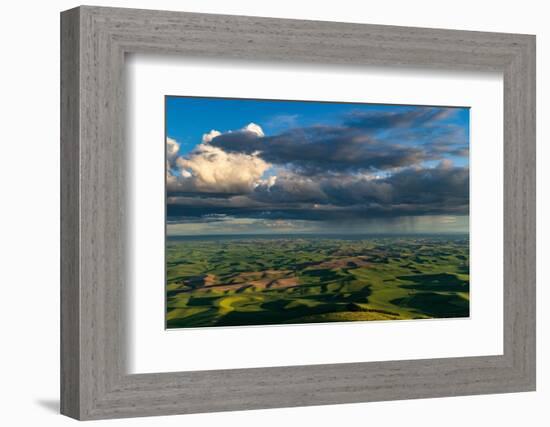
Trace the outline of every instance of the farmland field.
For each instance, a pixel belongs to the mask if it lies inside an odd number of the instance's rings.
[[[167,237],[166,248],[166,324],[168,328],[280,324],[469,317],[469,243],[467,235],[345,236],[309,235],[265,236],[243,235],[239,236]]]

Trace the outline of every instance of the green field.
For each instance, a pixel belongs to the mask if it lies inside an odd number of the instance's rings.
[[[167,259],[166,314],[167,328],[307,323],[357,321],[469,317],[469,244],[467,236],[396,236],[334,238],[321,236],[243,236],[239,238],[167,238],[166,255]]]

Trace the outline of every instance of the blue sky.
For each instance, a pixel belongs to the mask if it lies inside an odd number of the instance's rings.
[[[185,154],[192,150],[201,140],[202,135],[212,129],[216,129],[222,132],[239,129],[251,122],[260,124],[266,135],[279,133],[290,126],[308,126],[316,124],[337,124],[348,114],[353,111],[376,112],[387,112],[414,110],[417,106],[325,102],[270,100],[240,99],[188,97],[166,96],[166,135],[175,139],[181,144],[180,150],[181,154]],[[456,108],[456,113],[443,123],[459,126],[469,132],[469,108]],[[467,159],[461,158],[455,158],[461,164],[467,164]]]
[[[302,232],[382,232],[467,231],[469,203],[469,108],[446,107],[232,99],[214,98],[166,97],[167,173],[167,212],[170,232],[174,234],[281,233]]]

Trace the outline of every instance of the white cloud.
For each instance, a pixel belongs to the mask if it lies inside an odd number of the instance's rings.
[[[202,139],[202,144],[208,144],[215,138],[223,134],[229,134],[236,133],[249,132],[259,137],[264,137],[265,135],[261,126],[252,122],[242,128],[235,131],[230,130],[226,132],[222,133],[219,131],[214,129],[210,130],[210,132],[203,134]]]
[[[268,190],[269,189],[274,185],[275,185],[277,180],[277,176],[275,175],[273,175],[266,178],[267,179],[262,179],[258,181],[255,183],[255,187],[261,186],[265,186]]]
[[[211,142],[213,138],[217,137],[218,136],[222,133],[216,130],[212,129],[210,132],[203,134],[202,138],[202,142],[205,144],[207,144]]]
[[[227,193],[246,193],[252,191],[264,173],[271,165],[256,155],[251,155],[239,153],[228,153],[219,148],[204,143],[197,146],[193,152],[186,158],[181,156],[176,160],[176,164],[180,171],[181,176],[178,183],[182,191],[197,191]]]
[[[167,176],[167,184],[169,191],[193,192],[198,191],[216,193],[237,193],[241,194],[250,192],[258,185],[265,182],[261,178],[265,171],[272,166],[256,154],[229,153],[218,147],[211,145],[212,140],[218,136],[223,135],[220,131],[213,129],[202,135],[202,143],[196,146],[194,150],[185,157],[178,155],[180,145],[172,138],[167,138],[167,155],[168,159]],[[249,132],[259,137],[264,137],[262,127],[252,122],[237,131],[228,131],[227,133]],[[270,186],[275,183],[275,177],[271,177],[264,183]]]
[[[246,126],[242,128],[242,131],[246,131],[251,132],[255,134],[259,137],[264,137],[264,133],[262,128],[258,125],[252,122]]]
[[[168,160],[166,163],[166,182],[168,187],[170,187],[176,184],[176,182],[177,178],[172,174],[171,169],[170,163]]]
[[[170,161],[176,157],[179,151],[180,145],[175,139],[168,137],[167,136],[166,141],[167,159]]]

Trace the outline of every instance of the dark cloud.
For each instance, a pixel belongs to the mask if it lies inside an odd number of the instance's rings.
[[[344,117],[341,125],[318,125],[292,128],[274,136],[266,136],[258,125],[250,124],[242,129],[225,133],[211,132],[206,140],[185,157],[174,162],[181,168],[180,175],[171,177],[167,182],[167,217],[174,222],[202,223],[223,221],[228,217],[273,220],[298,220],[343,222],[431,215],[467,215],[469,210],[469,168],[454,167],[451,158],[468,156],[468,129],[451,120],[457,109],[433,107],[415,107],[410,109],[353,112]],[[427,166],[440,162],[438,167]]]
[[[252,154],[256,153],[267,162],[286,166],[307,175],[322,174],[329,172],[336,172],[368,170],[381,170],[412,165],[435,158],[431,153],[419,147],[396,144],[378,140],[367,135],[359,129],[346,127],[328,126],[314,126],[310,127],[293,129],[279,135],[270,137],[259,137],[247,132],[233,132],[215,137],[211,143],[227,152]]]
[[[263,137],[244,129],[215,136],[210,143],[230,153],[258,154],[261,158],[268,162],[289,167],[302,174],[311,175],[335,172],[350,172],[383,170],[416,165],[425,161],[440,159],[449,155],[463,155],[467,146],[467,136],[461,126],[440,123],[453,114],[456,109],[446,108],[417,108],[412,110],[380,112],[360,112],[350,113],[342,125],[337,126],[319,125],[291,129],[274,136]]]
[[[426,169],[411,168],[400,171],[384,178],[374,178],[362,176],[334,176],[318,179],[290,174],[283,176],[270,186],[259,184],[251,194],[228,198],[220,197],[174,197],[168,201],[168,216],[179,216],[202,217],[214,214],[241,217],[273,219],[294,219],[335,221],[387,217],[430,215],[467,215],[469,207],[469,169],[443,164],[439,167]]]
[[[414,107],[414,109],[398,111],[375,111],[371,112],[367,111],[354,112],[350,113],[348,118],[345,122],[344,125],[365,130],[370,130],[374,132],[390,129],[428,127],[438,123],[443,120],[448,118],[458,110],[456,108],[434,107]]]

